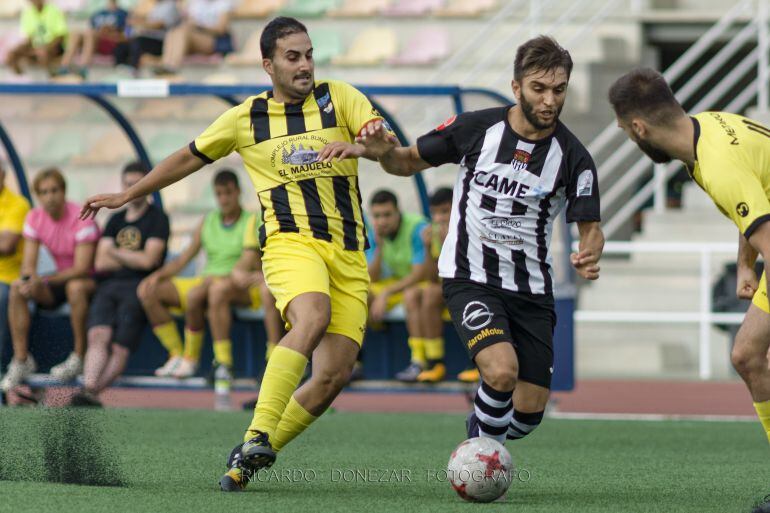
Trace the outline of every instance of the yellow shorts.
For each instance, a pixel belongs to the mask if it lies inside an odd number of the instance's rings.
[[[385,288],[398,281],[398,278],[388,278],[374,282],[371,282],[369,289],[372,295],[379,295]],[[403,292],[398,292],[388,296],[387,303],[387,309],[390,310],[392,309],[403,301]]]
[[[190,291],[204,283],[206,277],[202,276],[194,277],[173,277],[171,280],[179,296],[180,302],[180,307],[171,309],[172,313],[177,314],[187,311],[188,303],[188,296]],[[261,298],[258,285],[254,285],[249,288],[250,303],[248,307],[255,310],[260,308],[261,304]],[[210,278],[216,279],[215,276]]]
[[[398,278],[388,278],[370,283],[370,293],[374,295],[380,294],[386,287],[398,281]],[[392,309],[403,301],[403,292],[398,292],[398,293],[390,295],[387,302],[387,309],[390,310]],[[447,322],[451,322],[451,317],[447,308],[445,307],[442,312],[442,319]],[[431,282],[427,281],[418,282],[418,286],[423,289],[432,284]]]
[[[263,270],[268,287],[276,300],[276,306],[290,329],[286,316],[286,309],[291,300],[304,293],[319,292],[328,295],[331,301],[331,320],[326,332],[346,336],[361,345],[365,334],[367,315],[367,300],[369,277],[364,252],[344,250],[333,244],[317,240],[294,233],[275,233],[268,238],[262,256]]]
[[[757,292],[754,294],[752,302],[753,304],[766,313],[770,314],[770,304],[768,300],[767,291],[767,286],[765,273],[762,274]]]

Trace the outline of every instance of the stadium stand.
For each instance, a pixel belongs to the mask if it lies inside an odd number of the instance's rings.
[[[388,28],[368,28],[357,34],[346,53],[335,57],[331,60],[332,64],[339,66],[374,66],[382,63],[395,56],[398,48],[398,44],[397,37],[394,31]]]

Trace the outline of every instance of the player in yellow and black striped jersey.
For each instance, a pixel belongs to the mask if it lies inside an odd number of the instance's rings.
[[[364,253],[366,239],[357,174],[357,157],[371,158],[368,149],[354,140],[364,126],[386,129],[391,142],[396,140],[386,123],[363,94],[346,83],[335,81],[315,81],[311,42],[304,25],[292,18],[278,17],[264,28],[260,41],[264,69],[270,76],[274,89],[251,98],[224,113],[192,143],[164,160],[144,179],[123,193],[98,195],[87,200],[82,216],[93,215],[100,207],[117,208],[134,198],[167,186],[208,164],[235,151],[241,155],[261,202],[264,223],[260,235],[263,275],[290,330],[273,350],[264,373],[254,417],[244,437],[245,443],[234,448],[227,463],[230,468],[219,483],[224,491],[236,491],[246,486],[250,473],[275,461],[275,453],[310,425],[331,403],[350,377],[365,331],[369,280]],[[307,383],[296,389],[312,354],[314,371]]]
[[[618,79],[610,89],[609,98],[621,128],[654,162],[663,163],[676,159],[684,162],[693,179],[712,199],[720,211],[734,222],[739,229],[738,277],[737,296],[753,300],[734,342],[731,361],[751,392],[757,413],[770,440],[770,371],[767,354],[770,347],[770,310],[767,293],[767,275],[770,268],[770,151],[770,128],[752,119],[725,112],[705,112],[688,117],[662,76],[652,69],[636,69]],[[757,280],[754,264],[759,254],[763,256],[766,268],[761,280]]]

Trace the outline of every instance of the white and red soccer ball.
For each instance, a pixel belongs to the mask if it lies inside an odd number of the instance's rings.
[[[450,483],[459,496],[465,500],[472,502],[491,502],[502,496],[511,485],[513,468],[511,455],[502,444],[490,438],[484,437],[477,437],[463,441],[451,454],[447,470],[447,477]]]

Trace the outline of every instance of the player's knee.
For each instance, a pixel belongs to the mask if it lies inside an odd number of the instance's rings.
[[[481,370],[483,381],[496,390],[501,391],[510,391],[514,390],[517,382],[517,368],[507,365],[495,363],[487,366],[487,367]]]
[[[443,297],[443,293],[439,285],[432,285],[426,289],[423,293],[423,301],[426,306],[433,307],[439,307],[443,306],[444,301]]]
[[[747,343],[742,344],[736,343],[731,354],[731,361],[735,369],[742,377],[746,378],[764,367],[767,363],[760,353],[748,349],[751,345]]]
[[[315,302],[306,307],[302,312],[291,312],[294,314],[290,320],[293,330],[299,331],[303,337],[309,340],[319,340],[325,334],[331,320],[331,311],[329,303]]]
[[[11,298],[21,297],[20,287],[21,289],[21,283],[17,281],[11,282],[9,294]]]
[[[96,326],[89,329],[87,335],[89,349],[96,348],[101,348],[106,349],[110,342],[111,332],[111,328],[107,326]]]
[[[229,302],[232,294],[232,283],[228,280],[217,280],[209,287],[208,294],[208,300],[209,304],[216,304]]]
[[[76,280],[68,280],[65,285],[65,291],[67,299],[70,303],[75,302],[83,301],[85,298],[87,290],[87,282],[83,280]]]
[[[412,311],[416,311],[416,309],[419,309],[422,297],[422,292],[418,286],[414,286],[404,290],[403,295],[403,302],[407,312]]]

